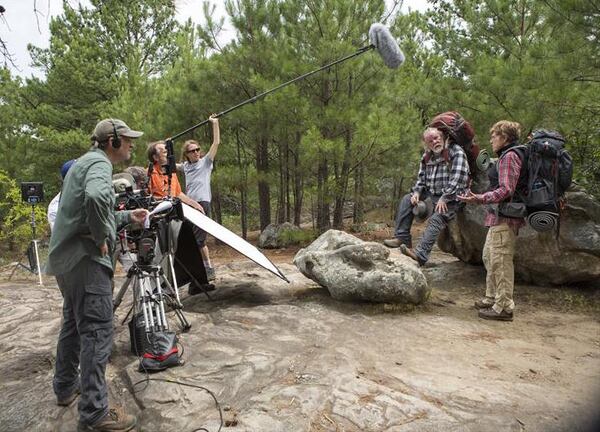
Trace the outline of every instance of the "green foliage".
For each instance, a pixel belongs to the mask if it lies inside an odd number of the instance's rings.
[[[576,155],[575,176],[593,191],[598,191],[598,167],[593,157],[600,145],[600,131],[597,127],[597,118],[600,111],[599,99],[600,63],[598,32],[600,18],[589,2],[582,0],[550,0],[542,2],[527,0],[514,1],[506,0],[463,0],[459,1],[435,0],[435,8],[429,16],[429,29],[436,51],[443,55],[450,73],[460,79],[459,92],[448,92],[447,102],[461,110],[475,125],[482,142],[487,142],[487,128],[496,121],[502,119],[516,120],[523,125],[525,134],[538,127],[557,129],[570,138],[568,148]]]
[[[32,206],[22,201],[20,189],[15,180],[9,177],[6,172],[0,170],[0,240],[7,249],[13,251],[23,249],[32,239],[31,214]],[[36,224],[36,234],[38,237],[49,230],[46,210],[43,206],[37,205],[33,207]]]
[[[311,242],[317,238],[318,232],[314,230],[310,229],[303,229],[299,230],[291,229],[285,229],[280,231],[279,239],[281,244],[290,245],[307,244]]]
[[[216,42],[223,25],[210,2],[204,2],[205,24],[196,28],[191,22],[176,24],[173,1],[147,0],[132,2],[91,0],[90,7],[64,5],[64,12],[52,20],[50,46],[46,49],[30,47],[35,64],[45,72],[44,79],[21,80],[0,69],[0,167],[13,181],[44,181],[48,197],[60,189],[59,166],[87,150],[92,129],[101,117],[118,117],[146,134],[136,143],[132,164],[146,166],[146,143],[173,135],[219,112],[364,47],[370,23],[387,19],[408,60],[397,71],[386,68],[374,51],[327,69],[221,117],[221,142],[213,176],[213,188],[218,187],[223,221],[236,232],[244,220],[248,230],[264,224],[266,218],[281,222],[309,214],[320,230],[327,216],[339,225],[345,202],[361,203],[371,197],[391,203],[413,183],[422,150],[420,136],[424,126],[433,115],[451,109],[459,111],[475,126],[479,143],[487,147],[489,126],[501,119],[519,120],[526,132],[536,127],[557,128],[568,138],[568,148],[575,160],[575,180],[600,196],[600,129],[598,123],[600,92],[599,16],[586,0],[432,0],[430,12],[386,15],[384,0],[319,0],[228,0],[225,4],[235,36],[225,47]],[[175,141],[177,157],[185,140],[193,138],[207,151],[212,139],[209,127],[201,127]]]

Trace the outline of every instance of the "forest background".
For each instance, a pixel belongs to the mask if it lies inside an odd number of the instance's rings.
[[[261,229],[273,222],[312,222],[316,233],[341,226],[350,213],[355,227],[365,223],[365,212],[375,207],[389,208],[390,217],[398,197],[413,185],[422,149],[419,136],[430,118],[441,111],[459,110],[475,127],[479,144],[489,150],[489,127],[501,118],[521,122],[524,135],[538,127],[557,129],[564,134],[575,163],[575,181],[600,198],[600,0],[431,0],[428,12],[399,13],[401,1],[367,0],[225,0],[225,9],[234,30],[233,39],[223,47],[217,40],[224,21],[214,19],[214,4],[204,3],[205,22],[201,25],[176,22],[174,2],[162,0],[90,0],[91,7],[72,7],[64,1],[64,12],[50,22],[51,40],[47,50],[30,46],[31,57],[43,76],[24,79],[13,75],[5,65],[0,71],[0,240],[6,254],[30,241],[30,207],[21,201],[20,181],[43,181],[47,203],[35,207],[39,238],[49,234],[45,219],[46,205],[61,188],[59,166],[89,149],[91,132],[100,118],[118,117],[145,134],[137,143],[130,165],[146,166],[146,143],[169,137],[226,108],[344,56],[367,44],[367,33],[372,22],[385,22],[407,56],[405,64],[396,71],[386,68],[376,52],[365,54],[315,75],[221,118],[221,142],[213,179],[213,218],[246,237],[249,230]],[[210,127],[203,127],[175,142],[178,159],[184,139],[196,138],[206,150],[211,143]]]

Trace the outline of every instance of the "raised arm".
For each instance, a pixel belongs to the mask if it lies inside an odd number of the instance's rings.
[[[209,117],[209,121],[210,121],[212,125],[213,141],[209,150],[207,154],[212,161],[214,161],[217,153],[220,142],[220,131],[218,118],[214,114]]]

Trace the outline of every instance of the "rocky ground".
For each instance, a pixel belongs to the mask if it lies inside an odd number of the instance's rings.
[[[221,428],[232,432],[271,431],[566,431],[591,430],[590,419],[597,411],[600,392],[600,288],[540,287],[518,284],[515,291],[516,310],[514,323],[478,320],[472,301],[483,291],[484,269],[464,264],[437,250],[424,272],[434,291],[430,301],[419,307],[341,303],[332,299],[326,291],[301,275],[291,263],[295,249],[269,251],[269,255],[291,281],[289,285],[225,247],[212,245],[213,256],[218,268],[217,290],[209,295],[184,296],[185,313],[193,328],[180,336],[185,365],[148,376],[137,372],[138,359],[129,353],[129,336],[126,325],[121,324],[130,303],[129,293],[117,312],[115,345],[108,373],[112,400],[125,405],[139,416],[141,431],[215,431]],[[19,271],[12,281],[6,281],[11,269],[5,269],[0,286],[0,329],[3,366],[0,376],[0,431],[72,431],[76,429],[77,407],[57,408],[51,385],[55,345],[61,317],[61,296],[53,280],[46,277],[41,288],[34,277]],[[120,273],[117,286],[124,280]]]

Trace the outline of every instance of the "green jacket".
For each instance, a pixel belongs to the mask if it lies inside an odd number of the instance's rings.
[[[99,149],[92,149],[80,158],[70,169],[64,181],[55,223],[50,240],[47,274],[58,275],[69,272],[86,256],[112,270],[112,253],[116,247],[116,228],[130,222],[130,211],[115,212],[115,195],[112,183],[112,165],[105,152]],[[100,247],[105,241],[108,246],[109,254],[103,257],[100,254]]]

